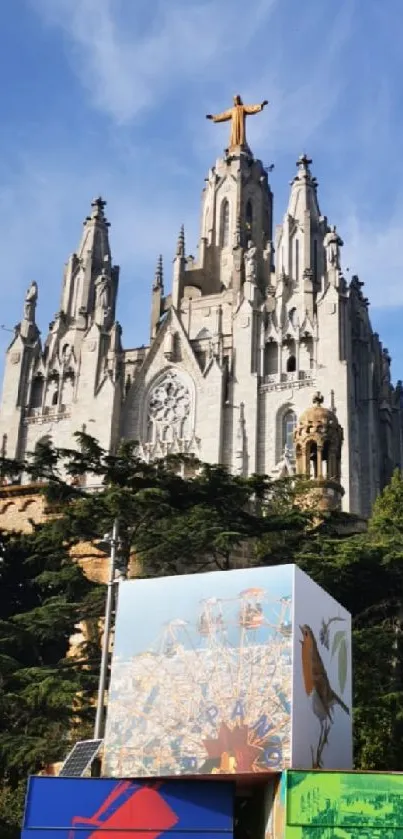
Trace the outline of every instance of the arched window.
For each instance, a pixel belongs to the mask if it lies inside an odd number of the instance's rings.
[[[269,341],[265,346],[264,351],[264,375],[274,375],[278,373],[278,347],[277,343],[273,341]]]
[[[58,373],[52,372],[49,378],[48,383],[46,397],[46,406],[54,408],[58,405],[59,399],[59,384],[60,382]]]
[[[294,355],[290,355],[286,363],[286,369],[287,373],[295,372],[296,370],[296,359]]]
[[[226,248],[229,244],[229,203],[226,198],[221,205],[221,246]]]
[[[318,478],[318,455],[317,446],[316,442],[311,442],[308,447],[309,461],[309,474],[311,478]]]
[[[31,409],[38,409],[42,407],[44,381],[42,376],[38,375],[34,378],[32,385],[30,405]]]
[[[246,205],[245,216],[245,222],[247,234],[248,235],[252,233],[253,219],[253,213],[252,202],[248,201]]]
[[[290,409],[284,414],[282,422],[282,445],[283,449],[287,448],[288,451],[293,452],[294,450],[294,431],[296,427],[297,421],[296,415],[294,411]]]
[[[315,283],[317,283],[318,279],[318,246],[317,239],[314,239],[313,244],[313,274]]]
[[[299,281],[299,241],[297,237],[295,240],[295,279],[298,284]]]

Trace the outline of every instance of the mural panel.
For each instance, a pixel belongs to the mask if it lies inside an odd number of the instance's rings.
[[[271,568],[249,569],[176,577],[123,582],[120,587],[105,744],[104,775],[121,777],[227,774],[273,771],[291,764],[292,619],[293,565]]]
[[[233,786],[227,783],[209,783],[172,781],[164,783],[158,782],[152,783],[82,778],[77,779],[36,777],[30,779],[28,790],[22,839],[157,839],[168,834],[179,834],[181,839],[200,839],[207,834],[212,834],[219,839],[233,839]]]
[[[293,697],[292,768],[350,769],[352,765],[352,688],[351,665],[351,619],[350,614],[299,569],[295,568],[294,614]]]
[[[403,839],[403,775],[394,774],[322,772],[286,772],[286,789],[283,794],[286,798],[287,825],[285,835],[286,839],[334,839]],[[283,833],[273,834],[278,839],[282,839]]]

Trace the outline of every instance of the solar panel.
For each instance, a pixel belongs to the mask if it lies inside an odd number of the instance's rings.
[[[80,741],[76,743],[71,751],[68,755],[60,771],[59,776],[70,777],[81,777],[93,761],[97,754],[103,741],[101,739]]]

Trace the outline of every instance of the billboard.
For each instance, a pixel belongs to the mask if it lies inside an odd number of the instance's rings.
[[[114,777],[165,777],[183,775],[224,775],[273,772],[295,765],[310,769],[319,757],[322,765],[332,765],[332,748],[336,749],[339,768],[351,767],[350,626],[348,614],[293,565],[129,581],[120,584],[105,739],[103,775]],[[322,686],[336,690],[333,626],[343,626],[347,673],[343,694],[348,712],[339,713],[333,694],[322,697],[326,705],[324,718],[318,717]],[[306,625],[315,636],[323,667],[328,667],[330,683],[326,683],[308,641],[303,645],[301,631]],[[298,735],[300,705],[304,728]]]
[[[29,782],[22,835],[22,839],[156,839],[160,836],[177,835],[182,839],[201,839],[208,833],[223,839],[231,839],[233,832],[233,784],[173,781],[148,783],[123,780],[76,778],[32,777]]]
[[[308,836],[312,839],[327,839],[334,836],[343,839],[377,839],[382,836],[386,839],[400,839],[403,835],[403,775],[382,773],[302,772],[289,771],[284,773],[278,786],[266,833],[266,839],[303,839]]]

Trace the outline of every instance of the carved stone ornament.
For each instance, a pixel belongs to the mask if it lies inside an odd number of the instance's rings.
[[[161,382],[161,379],[153,389],[150,395],[148,410],[148,420],[162,428],[183,423],[189,415],[191,407],[191,398],[189,390],[175,371],[169,371]]]
[[[21,358],[21,353],[18,351],[14,351],[10,356],[10,360],[11,364],[15,364],[14,365],[19,363]]]

